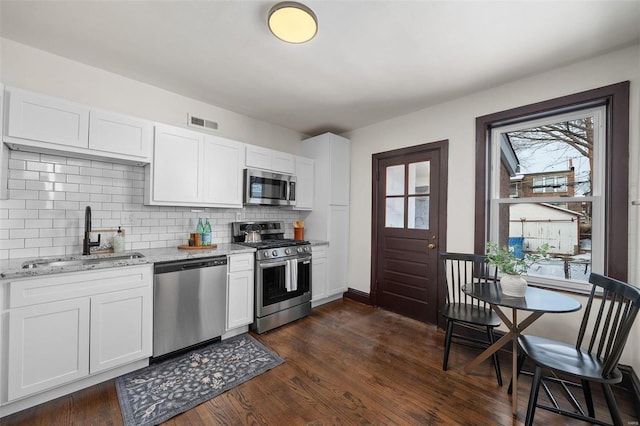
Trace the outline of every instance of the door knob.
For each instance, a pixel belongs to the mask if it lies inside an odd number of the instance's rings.
[[[428,246],[429,249],[434,249],[436,248],[436,244],[432,243],[429,243]]]

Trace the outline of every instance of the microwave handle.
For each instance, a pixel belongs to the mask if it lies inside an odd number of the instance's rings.
[[[290,201],[295,201],[296,199],[296,182],[289,182],[288,189],[287,200]]]

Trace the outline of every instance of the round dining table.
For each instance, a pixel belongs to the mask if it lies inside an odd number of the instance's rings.
[[[517,418],[517,387],[518,369],[517,365],[518,351],[518,337],[524,330],[545,313],[567,313],[581,310],[581,303],[571,296],[555,291],[534,287],[529,285],[523,298],[504,295],[499,282],[493,283],[483,283],[469,283],[464,286],[463,291],[470,296],[488,303],[505,324],[509,331],[493,344],[463,368],[463,373],[468,373],[506,344],[511,340],[513,346],[512,353],[512,415]],[[527,311],[532,313],[523,320],[518,322],[517,311]],[[509,308],[513,311],[510,319],[503,310],[505,308]]]

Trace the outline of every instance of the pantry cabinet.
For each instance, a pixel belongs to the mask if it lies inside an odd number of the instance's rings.
[[[227,283],[227,312],[226,331],[251,324],[254,317],[254,253],[237,254],[229,256]]]
[[[294,209],[297,210],[313,210],[314,178],[314,160],[296,155],[295,160],[296,192],[296,203]]]
[[[11,148],[28,151],[70,155],[85,158],[109,159],[118,162],[140,164],[149,163],[152,138],[152,126],[150,121],[105,111],[65,100],[15,88],[7,88],[4,94],[7,98],[6,127],[3,139]]]
[[[7,391],[0,403],[6,403],[95,375],[111,369],[149,358],[152,352],[152,292],[153,272],[152,265],[136,266],[25,278],[1,282],[2,290],[7,297],[3,304],[3,316],[9,323],[2,337],[2,345],[7,348],[7,359],[1,366],[3,374],[7,379]]]
[[[348,139],[329,133],[303,140],[301,152],[304,156],[314,159],[315,163],[314,174],[314,194],[313,209],[305,219],[305,236],[311,240],[329,241],[327,256],[328,274],[325,301],[330,301],[331,297],[342,293],[348,289],[348,281],[349,210],[350,164],[350,143]]]
[[[222,138],[172,126],[156,125],[154,137],[153,162],[145,167],[145,205],[165,205],[242,208],[242,173],[244,161],[244,144]]]

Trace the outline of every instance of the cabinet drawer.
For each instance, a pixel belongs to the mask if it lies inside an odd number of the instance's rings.
[[[229,257],[228,272],[230,273],[238,271],[251,270],[254,268],[254,264],[255,258],[253,253],[248,253],[246,254],[233,255]]]
[[[323,245],[319,246],[312,246],[312,254],[313,258],[322,258],[327,256],[328,246],[326,245]]]
[[[50,275],[9,282],[9,308],[25,306],[48,302],[64,300],[121,290],[152,285],[152,265],[144,265],[102,270],[95,270],[64,274]]]

